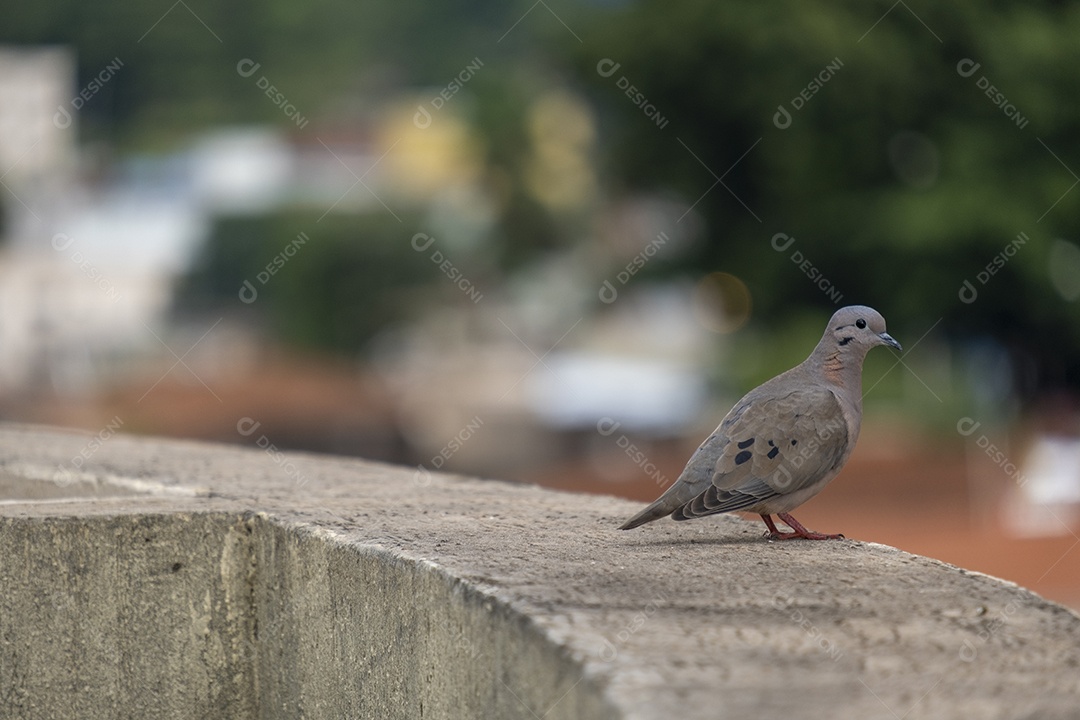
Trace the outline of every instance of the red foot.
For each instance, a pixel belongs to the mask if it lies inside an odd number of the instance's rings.
[[[789,514],[785,513],[777,513],[778,517],[794,531],[792,532],[784,532],[778,531],[770,515],[762,514],[762,518],[769,530],[765,535],[768,539],[774,540],[805,539],[812,540],[845,539],[843,534],[826,534],[810,531]]]

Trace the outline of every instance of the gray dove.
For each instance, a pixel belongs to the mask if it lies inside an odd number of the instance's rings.
[[[741,510],[760,514],[768,529],[768,538],[779,540],[798,538],[817,540],[843,538],[841,534],[824,534],[808,530],[788,513],[816,495],[837,475],[852,453],[860,430],[862,410],[861,376],[864,358],[870,349],[883,344],[902,352],[902,346],[886,332],[885,318],[868,306],[844,306],[833,314],[819,343],[804,362],[751,390],[732,408],[714,432],[694,452],[678,480],[658,499],[619,528],[628,530],[668,515],[676,521]],[[776,514],[793,532],[778,531],[770,515]]]

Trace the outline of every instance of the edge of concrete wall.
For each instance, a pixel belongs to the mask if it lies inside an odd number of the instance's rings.
[[[1080,617],[1013,584],[871,543],[769,543],[754,525],[731,517],[681,524],[664,521],[632,533],[614,529],[637,505],[620,500],[435,474],[348,459],[121,436],[109,438],[31,427],[0,426],[0,490],[15,498],[0,503],[0,705],[5,716],[136,717],[126,704],[162,717],[376,717],[737,718],[784,712],[851,717],[1072,717],[1080,695]]]

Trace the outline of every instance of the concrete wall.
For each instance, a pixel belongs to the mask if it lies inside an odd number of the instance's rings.
[[[550,698],[563,698],[546,718],[618,718],[593,682],[581,682],[581,668],[523,615],[428,563],[407,560],[383,549],[348,546],[321,532],[259,523],[256,557],[261,576],[256,586],[259,718],[528,718]]]
[[[116,436],[91,446],[92,437],[33,428],[0,427],[0,718],[701,718],[784,716],[846,718],[1067,718],[1080,708],[1080,617],[1013,585],[886,547],[861,542],[769,543],[756,525],[728,517],[678,524],[666,520],[632,533],[614,529],[637,505],[615,499],[423,473],[353,460]]]
[[[427,564],[405,561],[382,549],[348,547],[307,529],[287,529],[260,516],[223,513],[150,514],[52,518],[0,518],[0,582],[4,620],[0,625],[0,718],[398,718],[533,717],[525,705],[553,696],[565,698],[548,718],[617,717],[592,684],[579,684],[580,669],[521,614]]]
[[[218,514],[152,514],[79,517],[0,518],[0,585],[3,589],[0,634],[0,716],[5,718],[42,717],[73,718],[257,717],[252,666],[244,652],[251,644],[254,615],[245,574],[247,530],[242,519]]]

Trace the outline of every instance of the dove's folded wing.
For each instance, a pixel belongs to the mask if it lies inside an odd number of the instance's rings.
[[[833,392],[823,386],[794,389],[781,396],[748,397],[729,414],[720,428],[728,439],[716,462],[711,485],[672,514],[676,520],[750,508],[764,501],[804,489],[832,474],[842,465],[848,448],[848,428],[839,402]]]

